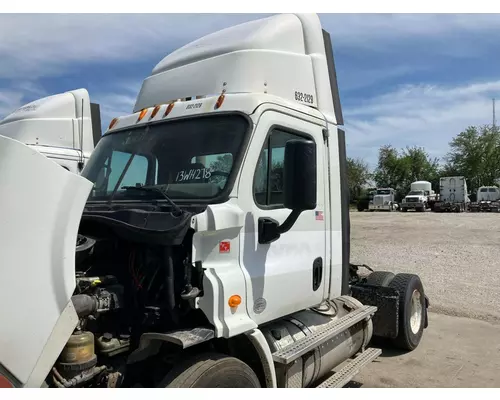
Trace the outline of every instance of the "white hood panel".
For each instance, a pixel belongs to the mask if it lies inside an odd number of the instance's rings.
[[[67,306],[75,287],[75,246],[81,215],[92,186],[91,182],[68,171],[31,148],[15,140],[0,136],[0,332],[0,363],[23,384],[27,382],[42,353],[59,318]]]

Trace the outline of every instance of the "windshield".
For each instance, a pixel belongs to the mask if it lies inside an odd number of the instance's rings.
[[[239,156],[248,126],[248,120],[239,115],[217,115],[165,122],[128,129],[104,136],[99,142],[82,174],[86,178],[95,184],[88,201],[108,201],[115,191],[113,200],[138,200],[150,198],[163,199],[156,191],[128,190],[127,186],[161,188],[171,199],[190,200],[203,200],[217,198],[228,186],[235,161]]]
[[[390,194],[390,190],[388,189],[380,189],[376,191],[377,195],[388,195]]]
[[[407,194],[410,195],[424,195],[424,191],[411,191]]]

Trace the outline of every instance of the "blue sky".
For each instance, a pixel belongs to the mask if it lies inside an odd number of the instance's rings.
[[[390,144],[399,148],[409,145],[424,146],[431,155],[441,157],[445,155],[451,138],[469,125],[492,124],[492,97],[499,98],[497,111],[500,116],[500,14],[319,14],[323,26],[331,33],[346,127],[348,156],[363,158],[373,166],[376,162],[379,145]],[[262,17],[267,14],[58,14],[2,14],[0,21],[0,119],[24,104],[44,96],[82,87],[88,88],[92,100],[101,104],[103,125],[107,126],[112,117],[130,113],[142,81],[162,58],[173,50],[203,35],[235,24]]]

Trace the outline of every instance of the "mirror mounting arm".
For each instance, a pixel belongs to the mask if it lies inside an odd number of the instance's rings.
[[[259,244],[268,244],[273,242],[280,238],[281,234],[283,234],[290,230],[297,220],[303,210],[292,210],[284,222],[280,225],[278,221],[268,217],[263,217],[259,218],[258,223],[258,238]]]

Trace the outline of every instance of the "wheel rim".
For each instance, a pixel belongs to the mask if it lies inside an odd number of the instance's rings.
[[[421,295],[418,290],[414,290],[412,294],[411,301],[410,325],[412,333],[417,334],[421,328],[422,320],[422,310]]]

